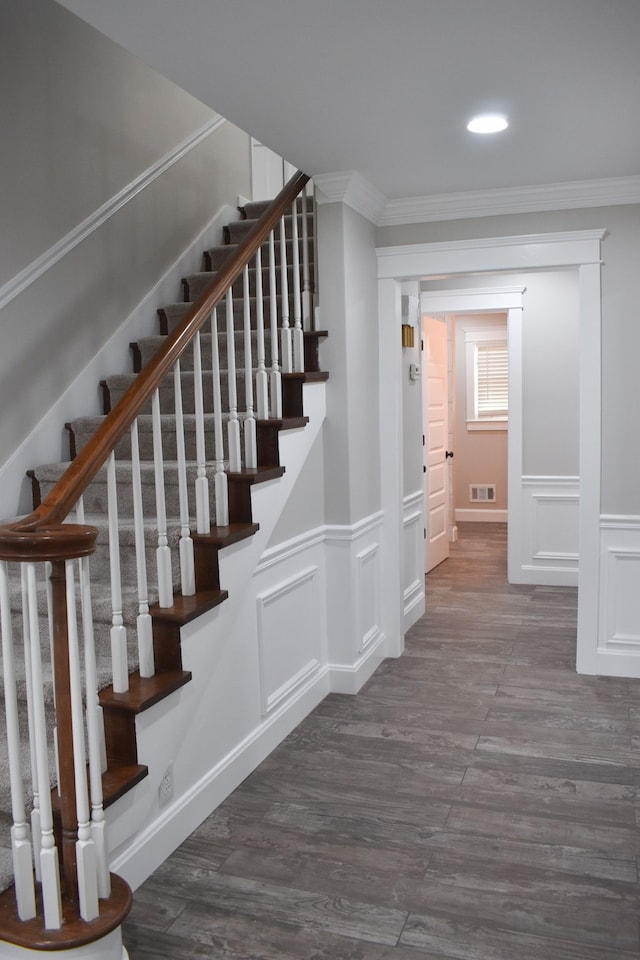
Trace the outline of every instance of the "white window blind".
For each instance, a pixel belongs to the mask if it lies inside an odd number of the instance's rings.
[[[505,342],[479,342],[476,347],[476,414],[478,418],[506,418],[508,414],[508,357],[507,346]]]

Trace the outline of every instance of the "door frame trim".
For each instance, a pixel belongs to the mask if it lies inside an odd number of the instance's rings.
[[[494,312],[503,311],[507,313],[507,328],[509,391],[508,397],[509,407],[507,463],[508,511],[508,578],[511,583],[524,582],[521,565],[523,533],[522,460],[522,299],[526,287],[522,285],[427,291],[421,293],[421,313],[438,313],[460,315],[466,313]]]
[[[607,230],[596,230],[490,238],[377,248],[378,287],[379,377],[386,387],[380,407],[381,485],[387,547],[385,569],[389,588],[384,610],[389,639],[387,655],[400,655],[404,646],[402,627],[402,590],[394,588],[402,573],[402,495],[403,454],[401,433],[398,429],[402,414],[400,326],[402,322],[400,282],[440,275],[516,271],[576,266],[579,278],[580,464],[580,543],[577,668],[580,673],[596,674],[600,593],[601,383],[601,242]]]

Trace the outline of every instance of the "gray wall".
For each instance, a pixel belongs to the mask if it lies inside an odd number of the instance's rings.
[[[211,111],[50,0],[4,0],[0,8],[0,121],[4,132],[0,154],[1,209],[0,286],[29,264],[213,116]],[[225,203],[235,203],[238,192],[247,194],[250,188],[248,136],[226,123],[114,215],[106,223],[0,311],[0,464],[4,463],[27,434],[197,234]],[[11,515],[11,506],[6,504],[2,515]]]
[[[513,215],[379,228],[376,234],[377,244],[381,246],[605,228],[607,232],[602,244],[602,512],[640,515],[640,445],[629,440],[636,435],[635,412],[640,405],[640,380],[637,369],[640,352],[640,325],[635,321],[634,280],[640,255],[640,206],[629,205],[532,214]],[[549,447],[543,433],[533,431],[541,440],[529,443],[523,468],[526,473],[577,474],[577,439],[565,449],[562,442]],[[531,439],[532,419],[542,421],[542,412],[550,403],[524,378],[525,432]],[[557,362],[542,342],[535,345],[525,340],[524,350],[537,352],[538,365],[553,365]],[[543,427],[558,425],[558,413],[564,410],[569,418],[573,402],[566,407],[556,401]],[[563,428],[563,441],[573,436],[567,422]],[[567,384],[573,374],[563,369]],[[511,274],[506,282],[516,282]],[[478,285],[479,278],[475,277],[472,285]],[[572,280],[566,283],[567,294]]]
[[[379,404],[384,401],[385,384],[379,384],[378,367],[377,272],[373,226],[364,218],[342,203],[320,204],[318,211],[318,252],[321,289],[321,327],[329,330],[329,337],[321,351],[331,375],[325,431],[326,518],[328,523],[351,524],[379,510],[381,502],[379,432]]]

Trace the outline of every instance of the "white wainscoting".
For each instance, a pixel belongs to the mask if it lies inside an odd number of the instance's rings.
[[[385,635],[381,626],[382,568],[382,524],[383,514],[379,512],[352,525],[328,525],[325,529],[328,608],[328,652],[332,692],[356,693],[385,657]]]
[[[600,576],[600,604],[599,635],[597,655],[597,674],[611,676],[640,677],[640,516],[603,515],[601,519]]]
[[[425,552],[424,529],[424,504],[423,491],[419,490],[403,499],[403,540],[404,554],[403,573],[404,629],[405,633],[424,613],[425,607]]]
[[[323,654],[324,639],[322,634],[323,608],[318,565],[313,565],[275,584],[256,597],[260,672],[260,693],[263,718],[268,715],[320,671]]]
[[[561,585],[578,586],[580,482],[577,476],[522,476],[522,484],[521,579],[517,582],[548,585]],[[516,535],[516,531],[509,530],[509,536]]]

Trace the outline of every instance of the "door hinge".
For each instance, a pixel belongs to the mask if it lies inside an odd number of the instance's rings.
[[[427,472],[427,468],[426,465],[423,465],[423,473],[426,473]]]
[[[425,443],[425,436],[423,433],[422,438],[422,444],[424,447]]]
[[[423,532],[424,539],[426,539],[426,527],[425,529],[424,527]]]

